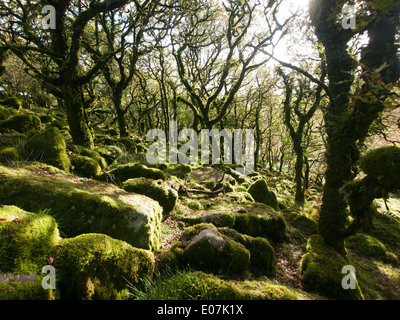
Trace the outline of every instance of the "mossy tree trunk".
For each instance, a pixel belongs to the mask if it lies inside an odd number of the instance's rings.
[[[78,88],[75,88],[69,84],[64,86],[63,95],[63,102],[67,112],[67,117],[70,129],[70,133],[72,137],[74,144],[79,145],[90,148],[94,148],[93,140],[93,136],[87,122],[85,115],[85,106]]]
[[[396,81],[400,74],[400,65],[396,52],[396,29],[400,23],[398,17],[400,5],[397,1],[384,11],[368,7],[371,16],[359,16],[358,23],[365,27],[354,30],[344,30],[334,17],[340,17],[342,1],[332,0],[316,0],[310,8],[311,19],[319,42],[324,46],[328,73],[330,103],[325,114],[325,125],[327,136],[327,150],[326,154],[327,168],[325,176],[325,185],[319,222],[319,232],[327,243],[333,246],[338,252],[345,253],[344,246],[347,212],[347,204],[340,189],[345,183],[353,179],[354,175],[354,169],[358,160],[358,150],[356,144],[366,136],[371,124],[385,108],[384,102],[390,91],[390,84]],[[368,30],[369,42],[362,50],[362,56],[361,60],[363,71],[364,83],[357,93],[358,99],[350,100],[349,96],[351,88],[354,83],[354,71],[358,63],[349,55],[347,43],[355,34]]]

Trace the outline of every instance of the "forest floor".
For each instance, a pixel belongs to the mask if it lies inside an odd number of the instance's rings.
[[[359,234],[348,239],[347,244],[349,263],[355,267],[357,279],[365,299],[400,300],[400,200],[394,195],[386,202],[391,212],[387,212],[384,200],[377,200],[375,204],[377,209],[369,226]],[[279,199],[286,204],[286,208],[277,210],[286,220],[291,242],[273,245],[276,255],[277,272],[274,277],[269,277],[268,281],[284,286],[297,293],[305,299],[327,299],[317,292],[310,292],[302,285],[300,268],[302,258],[306,252],[307,239],[317,231],[308,225],[301,224],[298,216],[304,216],[317,223],[319,207],[321,203],[321,193],[312,189],[308,194],[307,201],[303,208],[290,204],[295,202],[290,180],[286,177],[270,176],[262,177],[269,181],[272,188],[277,194]],[[176,218],[175,211],[163,221],[162,239],[162,250],[168,250],[173,243],[178,240],[186,225]],[[192,216],[200,213],[185,207],[187,199],[178,199],[178,213]],[[199,200],[203,207],[212,207],[217,200],[213,198],[203,198]],[[231,210],[241,205],[232,203],[227,210]],[[252,281],[262,281],[262,278],[251,278]],[[224,194],[220,194],[218,198],[223,198]],[[211,209],[210,214],[216,211]],[[261,285],[259,290],[263,290]]]

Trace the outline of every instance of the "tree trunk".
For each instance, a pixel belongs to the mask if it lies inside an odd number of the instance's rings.
[[[295,173],[296,190],[295,197],[295,202],[303,207],[305,198],[304,196],[303,177],[303,151],[301,145],[301,141],[298,141],[299,136],[294,142],[294,150],[296,154]]]
[[[70,131],[74,144],[83,146],[91,149],[94,147],[93,138],[91,131],[88,126],[85,115],[84,107],[84,103],[81,99],[81,95],[78,89],[74,88],[69,84],[65,84],[63,88],[64,103],[67,113],[67,117],[70,129]]]

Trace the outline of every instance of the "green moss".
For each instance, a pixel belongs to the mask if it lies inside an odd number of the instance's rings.
[[[54,299],[52,290],[44,290],[41,286],[41,279],[40,272],[43,266],[48,264],[48,259],[52,250],[59,242],[60,238],[56,222],[52,217],[44,214],[32,214],[14,206],[0,206],[0,273],[10,273],[14,275],[33,275],[33,279],[26,282],[11,281],[7,283],[0,283],[0,299]]]
[[[153,168],[149,168],[145,165],[138,163],[133,164],[118,165],[116,168],[108,172],[120,181],[123,182],[129,179],[142,177],[156,180],[160,179],[162,180],[166,180],[166,176],[164,172],[158,169]]]
[[[0,103],[1,105],[10,107],[17,110],[21,107],[21,101],[17,98],[12,96],[10,97],[9,97],[0,101]]]
[[[23,134],[15,132],[16,133],[8,133],[0,134],[0,146],[3,147],[12,147],[20,149],[26,142],[27,138],[25,134]]]
[[[137,153],[137,148],[135,143],[131,138],[125,137],[120,137],[117,141],[124,146],[125,149],[130,153]]]
[[[66,147],[65,142],[58,128],[50,127],[42,132],[36,134],[29,138],[25,146],[25,152],[28,156],[29,159],[44,162],[51,165],[61,169],[68,172],[71,164],[70,160],[66,151]]]
[[[51,122],[55,119],[51,116],[46,114],[41,114],[43,115],[39,115],[39,117],[41,121],[41,123],[46,124],[52,123]]]
[[[13,147],[7,147],[0,150],[0,163],[6,164],[6,165],[10,163],[11,162],[23,160],[22,159],[21,153],[15,148]]]
[[[398,185],[400,180],[400,166],[398,165],[400,162],[400,148],[396,146],[385,146],[387,147],[378,148],[368,152],[365,156],[360,159],[360,167],[367,175],[375,178],[381,185],[385,186],[389,186]]]
[[[59,261],[57,264],[57,270],[59,275],[58,283],[63,299],[100,299],[104,300],[115,299],[124,299],[128,298],[128,293],[125,278],[135,283],[145,276],[151,276],[154,269],[154,258],[151,252],[133,247],[126,243],[109,237],[102,234],[83,234],[72,239],[63,239],[55,254],[55,259]]]
[[[250,202],[254,202],[254,200],[252,196],[247,192],[230,192],[226,194],[226,196],[227,198],[236,203],[241,204]]]
[[[34,282],[29,281],[25,282],[11,281],[7,283],[0,283],[0,300],[54,300],[59,297],[56,291],[50,289],[46,290],[43,289],[41,282],[44,275],[36,275]]]
[[[3,272],[11,272],[24,274],[28,274],[32,272],[40,272],[41,268],[45,265],[51,248],[59,242],[60,238],[56,222],[52,217],[42,214],[32,214],[14,206],[4,206],[0,208],[0,270]]]
[[[163,214],[167,215],[174,209],[176,202],[178,198],[178,193],[167,185],[163,184],[162,180],[154,180],[145,178],[137,178],[126,180],[123,185],[123,188],[125,191],[137,193],[145,195],[159,202],[163,209]]]
[[[74,176],[64,175],[62,171],[54,174],[36,166],[10,170],[0,165],[0,203],[17,205],[26,210],[33,211],[47,209],[54,215],[60,225],[60,229],[68,238],[84,233],[103,233],[117,239],[123,240],[138,247],[146,249],[157,249],[159,245],[159,239],[162,214],[162,209],[157,202],[141,195],[127,193],[123,190],[111,185],[102,183],[92,180],[78,179]],[[38,172],[40,176],[33,175],[30,170],[36,174]],[[27,198],[27,194],[35,195]]]
[[[113,128],[109,129],[108,129],[104,132],[107,134],[113,137],[118,137],[119,135],[119,134],[118,130],[117,130]]]
[[[101,168],[98,162],[92,158],[80,155],[76,155],[72,157],[72,161],[71,162],[73,169],[74,172],[78,173],[78,175],[89,178],[93,178],[101,174]]]
[[[248,192],[252,197],[253,197],[254,201],[263,203],[271,207],[276,210],[278,209],[278,202],[276,196],[274,192],[269,190],[268,186],[265,180],[264,179],[260,179],[255,182],[249,187]]]
[[[244,275],[249,272],[250,260],[250,252],[241,244],[218,232],[214,226],[209,224],[201,224],[187,228],[182,235],[181,240],[178,244],[174,246],[171,250],[184,265],[188,265],[199,270],[227,274],[239,274]]]
[[[313,297],[300,290],[296,290],[290,287],[276,284],[269,280],[251,281],[228,281],[220,279],[216,276],[199,271],[185,271],[178,270],[164,273],[159,273],[151,280],[145,278],[142,286],[131,286],[131,292],[136,299],[145,300],[242,300],[299,300],[312,299]]]
[[[65,120],[58,118],[56,119],[55,119],[46,127],[55,127],[59,129],[60,130],[68,130],[69,128],[68,124]]]
[[[68,239],[61,239],[55,220],[50,215],[29,213],[13,206],[2,206],[0,210],[0,270],[18,275],[23,274],[30,275],[35,272],[36,281],[20,283],[13,281],[6,283],[0,283],[0,298],[9,299],[49,299],[54,298],[53,290],[42,290],[41,281],[44,275],[39,274],[43,266],[48,265],[51,257],[51,262],[56,268],[56,287],[62,299],[128,299],[125,278],[127,278],[136,283],[143,277],[152,275],[154,268],[154,256],[150,251],[135,248],[125,242],[111,238],[102,234],[84,234]]]
[[[114,145],[105,145],[107,146],[97,147],[95,149],[100,155],[102,157],[106,160],[107,164],[110,165],[114,163],[120,158],[123,156],[123,151],[118,147]]]
[[[165,171],[167,174],[174,175],[179,178],[184,178],[193,171],[190,165],[184,164],[173,164],[175,165],[169,164],[165,170]]]
[[[301,263],[301,280],[308,290],[316,291],[329,298],[340,299],[364,299],[358,283],[356,283],[356,289],[344,289],[342,286],[342,280],[346,274],[342,274],[342,268],[349,264],[348,260],[324,243],[323,238],[319,235],[312,235],[309,239],[307,245],[307,252],[303,257]]]
[[[79,155],[88,157],[96,161],[100,165],[101,169],[105,169],[107,167],[107,163],[105,159],[96,151],[82,146],[76,145],[72,145],[68,146],[68,149],[74,153]]]
[[[250,261],[251,265],[264,275],[271,276],[275,274],[276,270],[275,252],[273,248],[270,244],[267,239],[260,237],[254,238],[248,235],[238,234],[235,238],[238,242],[244,245],[246,249],[250,250]]]
[[[237,213],[235,217],[235,222],[234,229],[242,233],[250,235],[254,237],[263,237],[271,240],[277,242],[283,242],[288,241],[287,226],[285,220],[278,214],[274,212],[271,208],[266,207],[263,215],[258,214],[246,213]]]
[[[204,186],[208,189],[211,190],[213,189],[217,182],[213,180],[207,180],[203,181]]]
[[[11,117],[12,114],[8,109],[1,106],[0,107],[0,121],[5,120],[6,120]]]
[[[346,242],[348,248],[356,251],[360,255],[366,257],[372,257],[378,259],[382,261],[389,262],[391,261],[398,262],[398,260],[396,256],[387,250],[386,246],[376,238],[363,233],[359,233],[352,236],[347,239]]]
[[[2,122],[0,122],[0,129],[2,132],[6,132],[8,130],[14,130],[21,133],[26,133],[31,130],[39,130],[41,126],[41,123],[40,118],[35,115],[31,114],[18,114]]]
[[[197,210],[201,210],[202,206],[200,202],[198,200],[190,199],[186,204],[186,206],[192,210],[196,211]]]

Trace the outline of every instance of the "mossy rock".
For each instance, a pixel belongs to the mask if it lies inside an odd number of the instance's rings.
[[[391,262],[398,263],[398,258],[386,248],[386,246],[376,238],[366,234],[359,233],[350,237],[346,240],[346,244],[348,248],[356,251],[360,255],[366,257],[371,257],[386,262]]]
[[[315,234],[318,232],[318,228],[317,223],[313,220],[304,215],[295,214],[295,217],[293,223],[292,221],[292,225],[305,231],[310,234]]]
[[[51,289],[44,290],[42,286],[42,280],[46,275],[36,275],[35,280],[24,282],[12,281],[5,283],[0,282],[0,300],[54,300],[58,299],[59,295],[58,293]]]
[[[59,276],[57,280],[60,291],[63,299],[91,299],[95,300],[128,299],[127,280],[132,283],[137,283],[144,277],[151,277],[154,270],[154,257],[152,253],[146,250],[135,248],[125,242],[111,238],[103,234],[83,234],[74,238],[62,240],[54,255]]]
[[[226,191],[227,192],[229,192],[225,195],[227,199],[229,199],[234,202],[240,204],[251,202],[254,202],[254,200],[252,196],[247,192],[240,192],[236,191],[234,192],[230,192]]]
[[[191,199],[187,201],[186,206],[190,209],[196,211],[196,210],[200,210],[202,209],[202,205],[201,204],[198,200],[192,199]]]
[[[50,171],[39,166],[34,166],[10,169],[0,165],[0,203],[18,206],[29,211],[48,209],[60,225],[60,231],[67,237],[72,237],[85,233],[103,233],[117,239],[125,241],[137,247],[147,249],[157,249],[159,245],[159,239],[161,227],[162,209],[156,201],[142,195],[129,193],[113,185],[86,179],[80,179],[75,176],[66,174],[62,171]]]
[[[59,232],[55,220],[50,216],[43,214],[32,214],[14,206],[0,206],[0,267],[1,273],[8,273],[13,275],[13,277],[24,275],[26,276],[33,275],[33,279],[25,282],[15,281],[11,281],[7,283],[0,281],[0,299],[41,299],[53,299],[55,294],[52,289],[44,290],[41,285],[41,280],[43,276],[39,275],[43,267],[48,264],[48,258],[53,248],[59,243],[60,239]]]
[[[111,238],[103,234],[83,234],[74,238],[64,239],[60,237],[56,222],[53,217],[45,214],[36,214],[30,213],[13,206],[3,206],[0,210],[0,271],[15,275],[36,273],[36,281],[20,283],[16,281],[5,283],[0,283],[0,299],[53,299],[57,297],[64,299],[127,299],[128,295],[125,278],[132,283],[138,283],[141,278],[152,275],[154,268],[154,256],[150,251],[135,248],[125,242]],[[39,274],[42,268],[50,263],[56,268],[56,290],[44,290],[41,285],[41,281],[44,276]]]
[[[77,173],[79,175],[88,178],[94,178],[99,175],[100,175],[101,171],[101,167],[97,161],[89,157],[80,155],[76,155],[72,157],[71,162],[73,169],[73,171]]]
[[[11,111],[6,108],[5,108],[1,106],[0,107],[0,121],[6,120],[12,116],[12,115]]]
[[[250,253],[250,263],[253,268],[259,273],[264,275],[271,276],[275,275],[276,270],[276,266],[275,251],[271,245],[268,240],[262,237],[253,237],[239,233],[234,230],[229,230],[228,228],[222,229],[217,229],[236,241],[244,245],[244,246]]]
[[[49,127],[55,127],[59,129],[60,130],[68,130],[69,128],[68,124],[65,120],[58,118],[56,119],[54,119],[51,123],[46,126]]]
[[[107,163],[105,159],[96,151],[79,145],[69,145],[68,148],[72,153],[88,157],[96,161],[100,166],[103,171],[107,166]]]
[[[5,99],[1,100],[0,101],[0,105],[1,105],[5,106],[10,107],[16,110],[19,110],[21,106],[22,105],[20,100],[16,97],[12,96]]]
[[[168,174],[173,175],[179,178],[184,178],[192,172],[192,169],[190,165],[186,164],[169,164],[165,170],[165,172]]]
[[[218,232],[216,228],[210,224],[201,224],[187,228],[181,236],[181,241],[177,242],[171,247],[171,251],[177,256],[177,260],[185,265],[187,264],[198,270],[223,274],[243,275],[248,274],[250,265],[250,252],[241,244]]]
[[[20,161],[22,160],[22,156],[20,152],[16,148],[12,147],[7,147],[0,150],[0,163],[2,163],[6,165],[10,164],[11,162]]]
[[[126,180],[123,185],[123,189],[126,191],[145,195],[155,200],[160,204],[163,209],[163,214],[168,215],[174,209],[176,202],[178,198],[178,194],[175,190],[171,188],[161,180],[157,180],[149,179],[141,177],[142,178],[137,178]]]
[[[123,151],[118,147],[114,145],[105,145],[107,146],[96,147],[95,149],[100,155],[102,157],[106,160],[107,164],[110,165],[114,163],[123,156]]]
[[[117,141],[122,144],[129,153],[137,153],[137,148],[135,143],[131,138],[125,137],[120,137]]]
[[[217,227],[224,227],[233,228],[235,225],[235,221],[236,217],[234,213],[229,212],[227,213],[216,214],[212,214],[206,215],[201,217],[200,220],[202,223],[211,223]]]
[[[305,287],[309,290],[317,292],[329,298],[336,299],[357,299],[355,300],[363,299],[363,295],[356,279],[355,278],[356,285],[355,289],[344,289],[342,285],[342,281],[346,274],[342,272],[342,268],[350,264],[348,260],[325,243],[321,235],[312,235],[309,239],[306,248],[307,252],[303,257],[301,263],[301,279]]]
[[[0,146],[1,148],[6,147],[12,147],[20,149],[21,148],[25,145],[27,138],[25,134],[24,134],[16,132],[12,133],[8,133],[0,134]]]
[[[115,168],[108,173],[114,176],[114,177],[120,181],[123,182],[129,179],[138,178],[142,177],[150,179],[158,180],[160,179],[166,181],[166,176],[164,172],[158,169],[153,168],[149,168],[141,163],[136,163],[134,164],[128,164],[120,165]]]
[[[31,114],[17,114],[8,119],[4,121],[0,122],[0,131],[5,132],[7,132],[7,130],[14,130],[20,133],[27,133],[28,131],[35,130],[40,130],[41,126],[41,123],[40,118],[35,115]]]
[[[52,116],[45,114],[41,115],[39,117],[41,121],[42,124],[47,124],[51,123],[54,119]]]
[[[254,201],[258,202],[263,203],[271,207],[275,210],[279,209],[278,208],[278,203],[277,198],[274,192],[269,190],[268,186],[265,180],[263,179],[259,179],[250,186],[248,190],[248,193],[253,197]]]
[[[400,148],[396,146],[385,146],[387,147],[378,148],[373,150],[369,152],[364,156],[360,160],[360,168],[369,176],[375,178],[380,185],[390,187],[395,186],[399,186],[400,182],[400,165],[399,167],[400,159]]]
[[[256,237],[263,237],[279,243],[288,241],[289,237],[287,231],[287,226],[283,217],[268,206],[261,203],[254,203],[255,210],[253,210],[252,206],[244,207],[243,213],[235,213],[235,223],[233,228],[241,233]]]
[[[50,127],[45,130],[36,134],[29,138],[25,146],[25,152],[29,160],[34,160],[46,163],[61,169],[68,172],[71,164],[70,160],[66,151],[66,145],[64,140],[59,129],[54,127]]]

